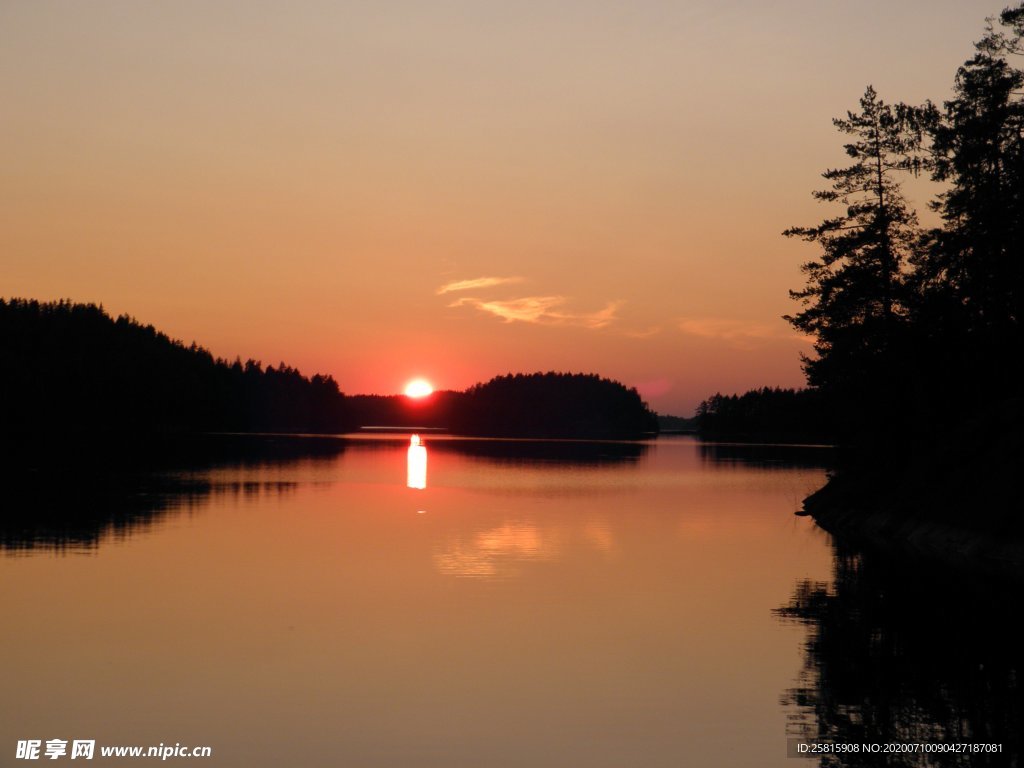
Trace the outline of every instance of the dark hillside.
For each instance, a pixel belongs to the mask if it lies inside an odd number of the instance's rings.
[[[0,300],[0,425],[5,441],[54,444],[80,437],[91,442],[112,441],[126,435],[157,436],[209,431],[237,431],[335,433],[348,428],[345,400],[333,378],[317,375],[310,378],[285,365],[263,367],[258,361],[228,363],[193,343],[190,347],[126,316],[114,319],[99,306],[65,301],[47,303],[18,299]]]

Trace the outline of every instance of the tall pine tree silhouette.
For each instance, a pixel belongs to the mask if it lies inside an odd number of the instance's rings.
[[[803,290],[791,291],[791,296],[802,304],[801,312],[786,317],[797,329],[814,336],[816,357],[803,359],[809,383],[828,392],[833,401],[857,423],[863,409],[880,407],[878,395],[886,390],[884,383],[894,375],[896,339],[907,315],[904,270],[918,240],[917,217],[903,196],[896,174],[919,171],[922,165],[918,152],[922,136],[918,110],[902,105],[888,105],[868,86],[857,111],[833,121],[838,130],[852,139],[843,147],[853,163],[846,167],[827,170],[822,176],[832,184],[829,189],[813,193],[818,200],[845,205],[845,212],[813,227],[795,227],[784,231],[785,236],[802,238],[821,247],[820,257],[801,267],[808,280]]]

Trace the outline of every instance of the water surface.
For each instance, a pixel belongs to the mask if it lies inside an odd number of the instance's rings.
[[[680,766],[793,766],[785,748],[794,706],[786,700],[804,668],[805,624],[777,615],[801,582],[824,583],[833,571],[830,541],[809,520],[793,516],[802,498],[825,480],[820,462],[708,448],[682,436],[639,445],[473,441],[426,435],[426,489],[407,488],[408,436],[352,440],[314,457],[227,462],[93,487],[59,476],[41,480],[39,496],[21,494],[0,542],[0,607],[6,620],[0,648],[5,667],[0,749],[12,756],[18,739],[95,739],[98,744],[211,745],[211,766]]]

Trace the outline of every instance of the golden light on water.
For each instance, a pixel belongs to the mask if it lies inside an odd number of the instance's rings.
[[[405,387],[404,394],[411,398],[419,398],[427,396],[433,393],[433,387],[426,379],[418,378],[410,381]]]
[[[518,522],[507,522],[500,526],[479,532],[469,540],[457,539],[446,550],[435,555],[435,565],[440,573],[451,576],[481,578],[507,577],[516,575],[523,564],[532,561],[551,560],[557,557],[559,550],[558,536],[535,525]]]
[[[410,445],[407,452],[407,487],[421,490],[426,488],[427,453],[425,447],[421,443],[419,436],[414,434],[410,440]]]

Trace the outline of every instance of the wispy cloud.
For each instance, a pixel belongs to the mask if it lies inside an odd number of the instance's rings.
[[[745,323],[740,321],[721,318],[705,317],[685,317],[678,320],[678,326],[685,334],[708,338],[715,338],[729,340],[757,338],[765,338],[777,335],[772,328],[764,324]]]
[[[514,276],[506,277],[486,276],[482,277],[449,282],[439,287],[436,292],[437,295],[442,295],[448,293],[491,287],[506,284],[522,282],[523,278]]]
[[[661,332],[661,326],[651,326],[644,329],[626,330],[620,331],[621,335],[631,338],[640,339],[644,339],[652,337]]]
[[[571,325],[594,329],[604,328],[615,320],[615,315],[622,302],[618,301],[609,302],[603,309],[589,313],[572,312],[561,309],[567,300],[565,296],[529,296],[505,300],[484,300],[472,297],[463,297],[450,304],[450,307],[470,306],[476,309],[500,318],[507,323],[516,322],[556,325]]]
[[[710,317],[685,317],[678,320],[678,327],[683,333],[698,337],[716,339],[742,347],[748,347],[757,341],[788,340],[810,341],[809,337],[785,329],[781,324],[753,323],[733,319]]]

